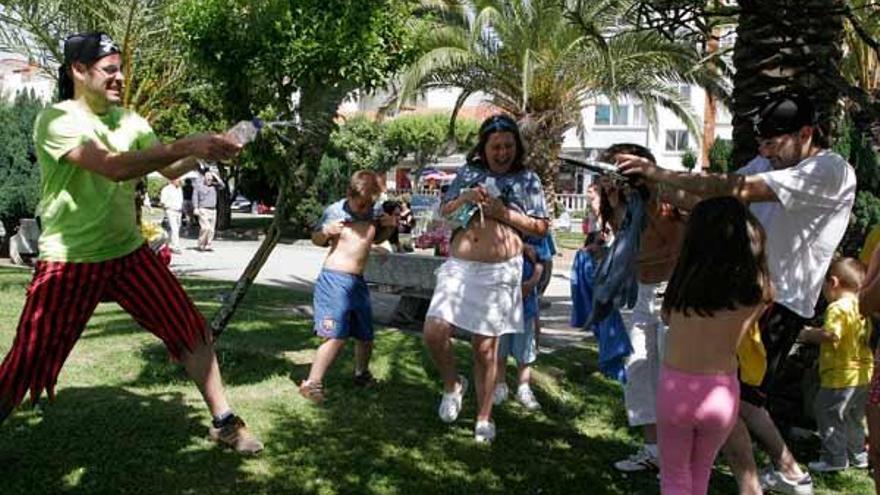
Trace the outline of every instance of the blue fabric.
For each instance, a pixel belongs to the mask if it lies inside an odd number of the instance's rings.
[[[325,338],[342,339],[353,337],[359,340],[370,341],[374,340],[374,332],[372,320],[372,312],[369,291],[363,276],[328,269],[324,268],[320,273],[315,286],[313,299],[314,313],[314,330],[317,335]]]
[[[523,299],[523,310],[524,320],[535,318],[538,314],[539,309],[538,302],[538,289],[537,286]],[[535,264],[527,257],[523,255],[523,283],[534,274],[535,268]]]
[[[552,235],[549,231],[545,236],[540,238],[530,237],[526,237],[526,242],[530,244],[535,248],[538,259],[541,262],[545,262],[552,259],[556,252],[555,244],[553,240]]]
[[[381,206],[378,211],[375,206],[365,215],[358,215],[350,210],[346,197],[340,200],[331,204],[325,208],[320,219],[313,227],[313,231],[320,231],[325,225],[339,221],[347,223],[351,222],[372,221],[381,214]]]
[[[545,246],[548,253],[548,259],[553,256],[557,254],[557,250],[554,237],[553,238],[552,232],[548,230],[548,232],[544,239]]]
[[[599,345],[599,355],[598,364],[600,372],[605,376],[616,380],[622,383],[626,383],[625,360],[634,352],[623,320],[619,310],[615,309],[610,315],[594,327],[594,333]]]
[[[631,308],[635,305],[638,294],[638,284],[636,270],[641,234],[646,223],[645,204],[639,193],[632,193],[627,200],[627,209],[620,229],[616,234],[607,254],[602,260],[597,268],[593,291],[592,311],[586,325],[603,320],[614,310],[624,307]]]
[[[626,383],[625,363],[626,359],[633,351],[623,320],[618,309],[614,309],[608,316],[592,327],[595,336],[599,347],[599,368],[603,375],[621,382]],[[571,293],[572,301],[571,326],[585,329],[591,314],[593,295],[593,287],[596,270],[596,264],[591,254],[580,249],[575,257],[571,273]]]
[[[486,184],[488,178],[492,178],[501,193],[501,198],[507,206],[527,215],[538,218],[549,218],[548,211],[540,179],[533,171],[525,170],[510,174],[494,174],[486,168],[472,164],[464,164],[457,172],[456,177],[443,197],[443,203],[449,202],[459,196],[464,189]]]
[[[498,339],[498,357],[505,363],[508,356],[513,357],[518,365],[529,365],[535,362],[537,357],[537,349],[535,331],[536,318],[526,318],[524,321],[524,331],[519,333],[510,333],[501,335]]]
[[[572,327],[579,328],[585,327],[591,313],[593,297],[593,287],[595,276],[595,270],[596,266],[592,255],[580,249],[576,254],[571,268],[570,285],[571,289],[572,307],[570,318],[570,323]]]

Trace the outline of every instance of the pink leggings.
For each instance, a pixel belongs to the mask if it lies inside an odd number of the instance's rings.
[[[728,374],[695,374],[679,371],[663,365],[660,372],[657,400],[657,424],[661,477],[661,491],[663,495],[699,495],[707,492],[711,472],[715,457],[735,425],[739,407],[739,383],[735,372]]]

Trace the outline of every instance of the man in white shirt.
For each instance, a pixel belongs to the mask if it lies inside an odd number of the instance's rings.
[[[173,253],[181,253],[180,236],[181,218],[183,206],[183,194],[179,179],[175,178],[170,181],[161,191],[160,196],[160,201],[164,209],[166,218],[168,219],[170,234],[170,248]]]
[[[842,157],[828,150],[818,126],[813,104],[803,95],[781,94],[767,101],[757,114],[755,132],[770,166],[750,175],[732,174],[692,174],[665,170],[637,157],[621,157],[620,169],[624,174],[641,176],[660,185],[670,201],[683,197],[667,188],[688,193],[691,199],[730,195],[748,203],[765,203],[757,213],[767,233],[766,246],[769,270],[776,292],[775,305],[761,318],[761,335],[767,354],[767,371],[760,387],[742,385],[740,421],[724,447],[743,494],[760,493],[762,489],[802,495],[813,493],[811,476],[801,470],[766,410],[767,392],[806,320],[812,317],[825,275],[835,250],[846,230],[855,196],[856,179],[854,170]],[[774,463],[759,476],[751,448],[750,431],[758,438]]]

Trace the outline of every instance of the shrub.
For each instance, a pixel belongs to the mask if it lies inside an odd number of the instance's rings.
[[[19,94],[11,105],[0,100],[0,219],[4,224],[8,233],[14,232],[20,218],[33,217],[40,197],[40,170],[35,164],[32,136],[35,118],[44,106],[32,92]]]
[[[733,149],[732,143],[730,140],[720,139],[716,139],[710,149],[709,156],[709,171],[719,173],[725,173],[729,171]]]
[[[695,167],[697,162],[697,158],[693,151],[689,150],[682,155],[681,159],[681,163],[684,168],[688,170],[693,170]]]

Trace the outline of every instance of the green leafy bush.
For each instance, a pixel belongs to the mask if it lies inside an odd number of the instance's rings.
[[[682,155],[681,159],[681,163],[684,168],[688,170],[693,170],[695,167],[697,162],[697,158],[693,151],[688,150]]]
[[[34,163],[32,135],[34,122],[37,114],[45,107],[32,92],[19,94],[11,105],[0,100],[0,218],[9,233],[13,232],[20,218],[33,217],[40,197],[40,169]]]
[[[709,156],[709,171],[719,173],[727,173],[730,169],[733,147],[731,140],[720,139],[716,139],[710,149]]]

